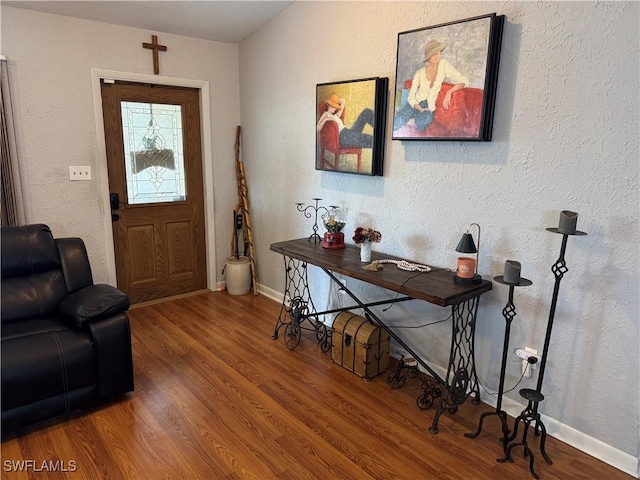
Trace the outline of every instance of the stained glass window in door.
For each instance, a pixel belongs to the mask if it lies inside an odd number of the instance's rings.
[[[186,197],[181,106],[177,105],[130,102],[122,101],[121,105],[128,204],[137,204],[184,201]]]

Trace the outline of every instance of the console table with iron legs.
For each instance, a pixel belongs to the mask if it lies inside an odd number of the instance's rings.
[[[366,318],[380,326],[434,378],[434,385],[423,386],[423,394],[418,399],[418,406],[429,404],[442,393],[429,433],[437,434],[439,419],[444,412],[455,413],[459,405],[463,403],[473,394],[473,403],[480,403],[479,385],[475,369],[474,350],[475,324],[480,296],[493,288],[491,282],[484,280],[478,285],[456,284],[453,280],[454,274],[448,270],[434,268],[429,272],[418,274],[389,266],[381,271],[363,270],[358,248],[349,245],[339,250],[323,249],[320,243],[311,242],[307,238],[271,244],[271,250],[283,255],[285,266],[285,293],[281,309],[274,330],[273,338],[278,339],[280,330],[284,327],[284,342],[287,348],[294,349],[299,345],[304,322],[310,324],[323,351],[328,351],[331,347],[326,326],[318,319],[323,315],[355,309],[362,309]],[[370,309],[374,307],[409,300],[422,300],[444,307],[451,307],[452,329],[450,353],[446,375],[444,379]],[[317,266],[356,303],[352,306],[318,312],[313,303],[308,285],[307,272],[308,265]],[[336,274],[340,274],[402,294],[399,298],[365,303],[337,279]],[[372,261],[380,259],[403,260],[373,251]]]

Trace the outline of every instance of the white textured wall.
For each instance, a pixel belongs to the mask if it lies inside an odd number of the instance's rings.
[[[639,444],[639,315],[639,195],[638,180],[639,4],[616,2],[442,2],[297,2],[240,45],[241,110],[244,133],[244,151],[261,283],[274,291],[284,291],[283,259],[268,250],[271,242],[310,235],[312,223],[295,210],[294,202],[310,202],[312,196],[349,207],[348,238],[359,216],[369,215],[384,239],[374,249],[439,266],[454,267],[456,244],[470,221],[482,224],[482,248],[479,273],[489,279],[501,274],[505,259],[518,259],[533,286],[516,290],[515,301],[518,314],[512,326],[511,350],[527,345],[542,350],[554,281],[550,268],[559,255],[561,236],[544,231],[557,225],[560,209],[579,211],[578,227],[590,235],[570,238],[566,258],[569,270],[562,281],[543,390],[546,399],[540,407],[560,437],[574,431],[573,444],[594,440],[582,448],[608,461],[619,454],[618,466],[633,471]],[[384,177],[372,178],[314,171],[315,84],[384,75],[394,84],[397,33],[492,12],[506,15],[493,138],[491,143],[391,141],[388,130]],[[490,391],[497,391],[504,327],[502,311],[509,289],[494,283],[494,290],[481,299],[476,345],[478,375]],[[412,347],[434,364],[446,365],[450,326],[443,324],[401,334]],[[392,324],[418,324],[445,317],[450,312],[415,302],[396,305],[383,315]],[[322,274],[310,272],[317,307],[324,308],[329,286]],[[510,354],[505,386],[513,386],[520,377],[520,362]],[[368,298],[390,297],[389,293],[369,287],[349,284]],[[507,395],[507,400],[520,402],[519,387],[535,388],[535,376]]]
[[[152,34],[158,34],[160,43],[168,46],[168,51],[160,53],[160,71],[162,76],[210,81],[211,130],[201,134],[211,136],[213,155],[213,173],[217,267],[218,275],[228,255],[233,206],[237,203],[234,163],[235,128],[239,121],[238,45],[215,42],[118,26],[2,6],[1,51],[9,60],[16,118],[23,189],[27,206],[26,217],[28,223],[42,222],[49,225],[56,236],[81,236],[88,247],[95,282],[108,282],[107,237],[111,234],[105,231],[103,203],[109,192],[101,190],[100,161],[98,155],[91,81],[91,68],[145,74],[153,74],[151,51],[142,48],[142,42],[149,42]],[[92,165],[93,180],[89,182],[69,182],[68,171],[69,165]]]
[[[240,81],[237,46],[164,34],[159,39],[171,49],[160,57],[162,75],[211,81],[212,128],[213,160],[218,266],[227,256],[232,207],[237,201],[232,157],[235,128],[242,113],[243,140],[260,282],[272,290],[283,291],[282,259],[268,250],[270,242],[309,235],[311,225],[293,205],[317,196],[349,207],[351,229],[360,215],[369,215],[384,238],[378,250],[439,266],[454,266],[454,247],[469,221],[483,226],[480,272],[486,279],[501,274],[505,258],[522,261],[524,275],[535,283],[516,292],[517,316],[512,327],[511,346],[542,347],[553,285],[550,267],[560,251],[560,237],[543,230],[556,225],[559,209],[579,211],[579,227],[590,236],[570,239],[567,254],[569,271],[562,282],[544,388],[546,399],[540,409],[548,417],[602,443],[603,457],[618,449],[623,463],[638,453],[639,290],[638,123],[639,65],[638,3],[541,3],[297,2],[240,46]],[[493,142],[485,144],[450,142],[387,142],[385,177],[371,178],[313,171],[315,84],[381,75],[394,80],[397,32],[495,12],[506,16]],[[49,223],[57,236],[81,234],[87,243],[97,281],[107,281],[103,196],[99,182],[68,182],[68,165],[91,164],[98,173],[90,68],[151,74],[151,53],[141,48],[152,32],[2,7],[1,53],[10,58],[28,221]],[[504,324],[501,312],[508,290],[498,285],[482,299],[476,337],[478,373],[489,390],[496,391]],[[448,355],[449,328],[443,324],[405,334],[406,341],[430,361],[443,366]],[[396,305],[383,315],[393,324],[416,324],[445,317],[449,312],[417,302]],[[319,309],[329,284],[315,272],[311,278]],[[519,377],[519,363],[510,356],[506,384],[513,385]],[[370,298],[389,294],[371,288],[349,285]],[[535,387],[535,377],[520,386]],[[243,95],[239,113],[238,81]],[[519,402],[516,391],[506,399]]]

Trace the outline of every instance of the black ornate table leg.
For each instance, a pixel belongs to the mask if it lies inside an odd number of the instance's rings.
[[[319,343],[326,342],[328,331],[325,325],[319,319],[309,291],[307,276],[307,264],[301,260],[284,256],[285,268],[285,292],[280,312],[272,335],[272,339],[279,339],[279,329],[285,326],[284,343],[290,350],[296,348],[300,342],[302,326],[301,325],[304,320],[308,320],[312,325]]]
[[[480,402],[479,386],[475,369],[474,354],[475,321],[480,297],[475,297],[457,305],[452,305],[452,341],[448,369],[444,384],[441,401],[435,414],[432,425],[429,429],[430,434],[438,434],[438,422],[441,415],[446,411],[453,414],[457,411],[458,405],[462,404],[471,394],[475,394],[473,400],[476,404]]]

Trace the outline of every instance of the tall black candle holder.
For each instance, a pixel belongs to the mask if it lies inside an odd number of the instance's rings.
[[[555,277],[555,282],[547,327],[536,389],[521,389],[518,394],[527,401],[527,406],[515,420],[514,429],[507,442],[511,442],[517,438],[520,421],[524,426],[521,442],[510,443],[506,449],[505,457],[497,460],[501,462],[512,461],[511,454],[512,450],[519,446],[523,446],[525,456],[529,456],[529,463],[530,471],[535,479],[540,479],[534,468],[534,455],[527,442],[527,437],[530,424],[535,421],[535,435],[541,434],[539,448],[544,459],[550,465],[554,464],[545,450],[546,436],[546,429],[538,411],[539,403],[544,400],[544,395],[541,393],[552,330],[561,280],[568,271],[565,259],[568,236],[583,236],[588,234],[574,229],[578,214],[571,212],[562,212],[560,220],[560,228],[546,228],[547,231],[563,235],[560,256],[553,265],[551,269]]]
[[[329,210],[327,207],[319,205],[319,201],[323,199],[320,198],[311,198],[315,203],[314,205],[310,205],[304,206],[305,204],[300,202],[296,203],[296,207],[298,211],[302,212],[306,218],[312,218],[312,211],[315,216],[312,235],[308,239],[308,241],[316,243],[320,242],[323,240],[317,232],[319,228],[318,223],[318,212],[323,210],[326,214]],[[337,206],[330,205],[329,208],[334,209],[340,208]]]
[[[480,435],[485,418],[492,416],[496,416],[500,419],[503,433],[502,439],[504,454],[507,455],[507,443],[510,431],[508,427],[506,412],[502,408],[502,402],[504,391],[504,384],[509,343],[511,324],[516,315],[516,310],[513,300],[515,287],[521,287],[533,285],[530,280],[523,278],[519,278],[517,283],[513,282],[506,282],[504,276],[496,276],[493,281],[509,286],[509,296],[508,301],[502,311],[506,323],[504,338],[502,356],[502,360],[496,409],[496,411],[486,412],[481,415],[478,428],[475,433],[464,433],[465,437],[470,438],[476,438]]]

